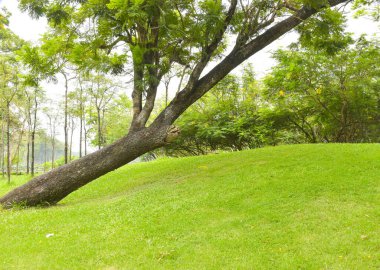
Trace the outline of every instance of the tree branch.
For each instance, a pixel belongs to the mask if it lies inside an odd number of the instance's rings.
[[[169,105],[156,119],[152,125],[171,124],[191,105],[206,93],[228,74],[234,69],[250,57],[276,40],[286,33],[294,28],[319,11],[310,7],[305,6],[293,15],[276,24],[246,44],[245,45],[237,46],[217,65],[207,74],[200,79],[190,83],[181,91],[180,91]],[[348,0],[329,0],[330,7],[346,2]]]
[[[231,0],[231,3],[228,11],[227,11],[223,25],[219,32],[216,34],[210,44],[204,49],[203,54],[201,59],[195,67],[190,75],[186,89],[190,89],[189,90],[193,88],[194,84],[199,78],[204,69],[209,62],[213,54],[222,40],[225,33],[232,20],[233,16],[235,13],[237,5],[237,0]]]

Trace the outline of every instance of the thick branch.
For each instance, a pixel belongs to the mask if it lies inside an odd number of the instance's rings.
[[[308,7],[304,7],[290,17],[278,23],[270,28],[262,34],[246,44],[241,46],[236,46],[230,54],[207,74],[193,84],[191,88],[186,87],[180,92],[176,96],[166,109],[159,115],[153,124],[155,125],[159,125],[163,123],[167,124],[171,124],[191,105],[206,93],[234,69],[250,57],[279,38],[283,35],[297,26],[305,20],[318,12],[318,10]],[[329,3],[331,7],[335,6],[341,3],[347,2],[347,0],[330,0]]]
[[[202,57],[198,64],[195,67],[190,75],[188,83],[185,89],[192,89],[195,83],[199,78],[204,69],[207,65],[211,59],[212,55],[218,47],[223,38],[226,31],[231,22],[236,10],[237,4],[237,0],[232,0],[228,11],[226,14],[225,19],[223,25],[208,46],[204,49]]]
[[[139,105],[139,111],[137,115],[137,109],[132,122],[132,127],[135,129],[139,129],[144,128],[153,110],[156,98],[158,85],[161,78],[158,78],[159,74],[159,54],[156,48],[158,45],[160,32],[159,31],[159,20],[160,16],[158,12],[158,15],[152,18],[151,25],[152,32],[152,36],[147,46],[147,51],[144,55],[143,68],[146,67],[149,75],[148,80],[148,86],[146,100],[144,105],[142,109],[142,101],[138,100],[140,96],[136,99],[136,105]],[[141,81],[135,80],[135,84],[142,83],[143,78],[140,77]],[[134,103],[136,98],[133,97]],[[144,75],[144,72],[141,73]]]
[[[131,131],[138,128],[137,123],[138,116],[140,115],[142,108],[142,97],[144,89],[143,84],[143,77],[144,73],[142,65],[134,64],[134,86],[132,94],[133,108],[133,118],[131,127]]]

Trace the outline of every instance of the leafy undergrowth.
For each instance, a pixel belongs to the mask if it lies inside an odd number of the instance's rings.
[[[248,151],[179,159],[165,159],[152,162],[129,165],[107,175],[74,193],[57,206],[45,209],[0,211],[0,269],[228,269],[380,269],[380,145],[305,145],[272,147]],[[12,188],[0,179],[0,196]],[[20,179],[16,185],[26,180]]]

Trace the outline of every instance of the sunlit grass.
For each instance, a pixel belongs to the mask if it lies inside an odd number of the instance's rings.
[[[0,211],[0,269],[380,269],[380,145],[337,145],[309,145],[285,146],[248,151],[179,159],[167,159],[146,163],[129,165],[107,175],[74,193],[57,206],[52,208],[5,211]],[[0,195],[12,188],[0,179]],[[22,183],[26,179],[14,179],[13,185]]]

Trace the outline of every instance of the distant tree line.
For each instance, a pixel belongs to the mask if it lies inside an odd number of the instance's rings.
[[[99,149],[121,137],[124,132],[121,128],[129,121],[131,103],[126,94],[121,92],[117,79],[108,77],[103,72],[90,72],[74,73],[66,63],[62,63],[58,73],[48,60],[52,49],[47,47],[34,47],[17,36],[7,27],[9,14],[3,12],[0,17],[0,144],[0,172],[3,177],[7,176],[9,182],[12,174],[24,173],[33,175],[38,172],[44,172],[69,162],[77,157],[81,157],[89,153],[88,146],[95,146]],[[60,99],[50,100],[47,96],[42,82],[58,82],[59,79],[64,82],[65,91]],[[65,135],[62,143],[56,138],[61,134]],[[74,132],[78,132],[79,136],[74,136]],[[74,144],[79,146],[74,150]]]

